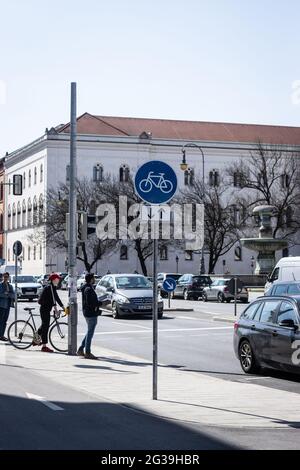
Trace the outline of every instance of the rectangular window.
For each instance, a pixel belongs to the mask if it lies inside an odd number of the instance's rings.
[[[219,186],[220,181],[219,180],[219,172],[217,170],[213,169],[213,170],[209,172],[209,184],[211,187],[215,187]]]

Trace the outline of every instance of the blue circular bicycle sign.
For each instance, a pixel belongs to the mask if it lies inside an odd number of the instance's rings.
[[[151,204],[162,204],[168,202],[175,194],[177,187],[177,177],[172,167],[165,163],[160,161],[151,161],[142,165],[138,170],[135,176],[135,190],[138,196],[144,201]]]

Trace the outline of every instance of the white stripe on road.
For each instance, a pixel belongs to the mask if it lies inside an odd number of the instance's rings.
[[[29,399],[36,400],[42,403],[53,411],[60,411],[64,410],[64,409],[47,400],[43,397],[42,397],[29,393],[26,392],[26,394]]]
[[[175,332],[192,331],[196,331],[217,330],[224,330],[229,329],[233,330],[233,329],[232,325],[228,327],[214,327],[194,328],[173,329],[161,329],[160,328],[159,333],[170,332]],[[142,334],[147,332],[152,333],[152,328],[151,330],[145,331],[132,330],[118,331],[108,331],[95,333],[95,335],[101,335],[120,334],[127,334],[129,333]],[[81,333],[80,336],[85,336],[85,333]]]
[[[130,324],[138,328],[144,329],[148,330],[153,328],[150,327],[147,327],[133,323]],[[123,326],[127,326],[127,325],[121,322],[114,322],[114,324],[122,325]]]

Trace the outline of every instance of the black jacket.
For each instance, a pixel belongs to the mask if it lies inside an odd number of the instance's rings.
[[[60,299],[57,293],[56,287],[52,284],[48,284],[50,285],[45,286],[41,294],[39,299],[39,303],[44,310],[49,310],[50,312],[52,308],[56,303],[62,308],[64,308],[63,304]]]
[[[99,310],[99,306],[102,304],[98,300],[97,295],[92,285],[90,284],[86,284],[81,288],[82,294],[82,305],[83,313],[85,317],[95,317],[101,314],[101,310]]]

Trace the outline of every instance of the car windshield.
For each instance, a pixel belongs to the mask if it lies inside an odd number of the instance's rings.
[[[178,280],[181,276],[181,274],[168,274],[167,273],[166,278],[171,278],[175,280]]]
[[[148,289],[152,288],[152,284],[151,283],[146,277],[140,276],[121,276],[116,278],[116,285],[118,289]]]
[[[17,278],[16,278],[18,283],[34,283],[36,282],[34,277],[32,276],[17,276]],[[14,279],[15,281],[15,278]]]
[[[211,281],[209,277],[197,276],[193,276],[193,281],[198,283],[199,284],[204,284],[206,285],[211,283]]]

